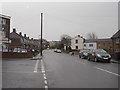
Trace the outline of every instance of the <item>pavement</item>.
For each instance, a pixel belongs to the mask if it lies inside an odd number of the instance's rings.
[[[120,61],[117,61],[113,59],[112,58],[111,62],[114,63],[120,64]]]
[[[40,60],[37,59],[41,59],[41,56],[40,58],[38,54],[35,58],[34,56],[34,60],[30,59],[32,58],[28,58],[20,59],[22,58],[12,59],[3,59],[2,62],[2,88],[28,88],[33,89],[33,90],[37,88],[44,88],[45,84],[44,86],[44,80],[43,75],[41,71],[41,67]],[[35,59],[36,58],[36,61]]]

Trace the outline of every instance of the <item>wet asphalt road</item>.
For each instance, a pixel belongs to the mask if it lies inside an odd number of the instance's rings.
[[[43,59],[45,64],[46,74],[48,80],[48,84],[49,88],[118,88],[118,64],[110,63],[104,63],[88,61],[83,59],[79,59],[78,56],[73,56],[63,53],[56,53],[50,50],[48,51],[44,51],[44,57]]]
[[[77,55],[73,56],[63,53],[56,53],[52,50],[46,50],[44,51],[43,52],[43,59],[41,60],[37,63],[37,60],[25,59],[4,59],[3,61],[2,68],[2,87],[5,88],[43,88],[46,86],[49,88],[118,88],[118,77],[120,77],[118,73],[118,64],[112,63],[104,63],[88,61],[83,59],[79,59],[79,58]],[[36,70],[37,70],[37,72],[33,72]],[[42,63],[41,61],[43,61],[43,65]]]

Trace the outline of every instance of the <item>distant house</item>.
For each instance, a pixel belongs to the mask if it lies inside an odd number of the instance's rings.
[[[71,49],[74,50],[78,50],[83,49],[84,45],[84,38],[79,35],[75,36],[75,37],[71,39]]]
[[[60,44],[60,41],[49,41],[49,47],[53,49],[58,47],[56,46]]]
[[[113,53],[114,55],[115,53],[116,59],[119,59],[120,61],[120,30],[117,31],[119,32],[117,32],[111,37],[112,41]],[[116,57],[116,55],[117,55],[117,56]]]
[[[84,49],[97,49],[97,40],[95,39],[87,39],[86,41],[85,39],[84,45]]]
[[[104,39],[98,39],[97,42],[97,48],[99,49],[103,49],[107,51],[108,53],[112,54],[112,49],[113,51],[112,44],[112,39],[108,38]]]
[[[112,45],[112,40],[109,38],[105,39],[89,39],[85,40],[84,47],[84,49],[103,49],[110,53],[111,55],[112,51],[112,48],[113,50]]]
[[[10,45],[10,49],[19,48],[24,48],[25,46],[24,47],[25,43],[24,41],[25,41],[23,36],[22,35],[21,31],[19,34],[16,32],[16,29],[13,29],[13,32],[10,33],[11,44]]]
[[[11,42],[9,38],[10,28],[10,19],[11,17],[5,15],[1,15],[0,13],[0,52],[4,52],[4,50],[7,50],[8,52],[9,48],[9,43]]]

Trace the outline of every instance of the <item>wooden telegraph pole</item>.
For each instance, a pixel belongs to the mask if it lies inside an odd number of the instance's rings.
[[[41,13],[41,51],[40,49],[41,53],[41,57],[42,55],[42,35],[43,23],[43,13]]]

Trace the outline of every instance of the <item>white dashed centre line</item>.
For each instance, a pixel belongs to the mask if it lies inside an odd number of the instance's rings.
[[[118,76],[120,76],[120,75],[107,70],[97,67],[95,67],[95,68],[108,73]]]
[[[41,62],[41,70],[43,74],[44,82],[45,86],[45,90],[48,90],[48,85],[47,78],[45,73],[45,69],[44,64],[42,59]]]
[[[46,84],[45,86],[45,90],[48,90],[48,86]]]
[[[36,73],[38,68],[38,65],[40,60],[37,60],[34,68],[34,72]]]
[[[47,80],[44,80],[44,82],[47,86]]]

